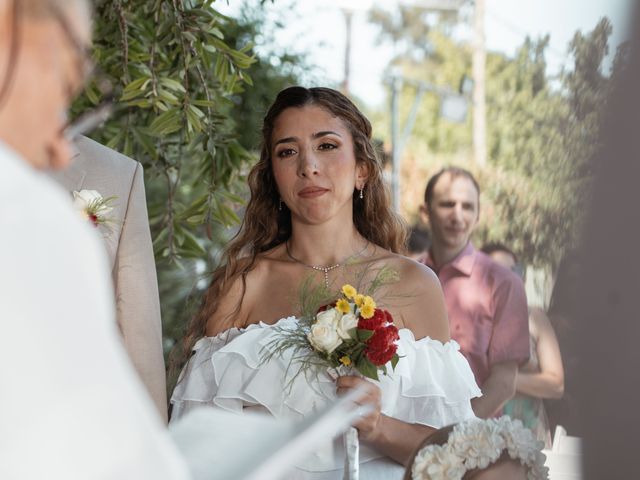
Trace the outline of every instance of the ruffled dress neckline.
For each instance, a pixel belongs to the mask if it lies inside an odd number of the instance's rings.
[[[286,351],[265,363],[264,358],[274,337],[276,326],[280,328],[297,328],[296,317],[286,317],[273,324],[260,322],[243,328],[233,327],[214,336],[203,337],[195,344],[192,357],[182,373],[171,399],[173,405],[172,420],[179,418],[192,408],[208,405],[239,413],[248,409],[266,412],[279,419],[299,420],[336,400],[335,380],[325,371],[298,375],[289,383],[295,373],[295,362],[290,370],[291,354]],[[403,328],[399,330],[398,353],[401,358],[392,374],[381,377],[378,383],[382,392],[382,413],[409,423],[418,423],[437,428],[474,417],[469,399],[481,395],[468,362],[459,351],[459,346],[453,339],[445,343],[427,337],[416,340],[411,330]],[[327,441],[325,446],[296,466],[310,473],[341,469],[344,457],[341,441]],[[363,444],[360,455],[361,463],[383,457],[380,453]]]

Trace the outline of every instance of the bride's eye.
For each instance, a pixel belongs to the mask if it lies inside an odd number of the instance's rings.
[[[337,145],[330,143],[329,143],[326,142],[319,145],[318,149],[322,151],[323,150],[333,150],[337,148]]]
[[[288,157],[295,154],[296,153],[294,149],[289,148],[285,148],[276,152],[276,156],[283,158]]]

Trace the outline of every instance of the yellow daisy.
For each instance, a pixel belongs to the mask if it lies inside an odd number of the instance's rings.
[[[350,358],[349,357],[345,355],[346,356],[343,356],[339,359],[340,363],[341,363],[346,366],[350,366],[352,362]]]
[[[360,316],[365,319],[370,319],[368,318],[374,317],[373,316],[375,312],[375,307],[371,305],[367,304],[364,304],[360,309]]]
[[[364,300],[365,296],[361,294],[356,294],[354,299],[355,303],[358,307],[362,307]]]
[[[363,300],[363,306],[370,306],[374,309],[375,309],[377,305],[376,304],[372,297],[368,296],[365,296]]]
[[[336,309],[340,312],[344,314],[348,313],[352,310],[351,309],[349,302],[345,299],[339,299],[336,304]]]
[[[352,299],[356,296],[357,292],[355,288],[349,284],[345,284],[342,288],[342,292],[345,296],[348,299]]]

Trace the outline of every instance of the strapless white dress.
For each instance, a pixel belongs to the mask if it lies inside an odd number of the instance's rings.
[[[296,363],[287,371],[291,356],[274,357],[268,362],[263,361],[265,349],[274,338],[273,325],[258,323],[243,329],[232,328],[213,337],[204,337],[195,344],[192,357],[180,375],[180,379],[171,397],[172,409],[171,421],[177,420],[191,409],[206,405],[240,413],[248,409],[266,412],[278,419],[299,420],[336,400],[335,381],[326,371],[307,378],[302,373],[289,382],[297,369]],[[382,375],[378,384],[382,392],[382,414],[410,423],[416,423],[438,428],[475,417],[469,400],[481,394],[467,360],[459,351],[459,345],[452,340],[444,344],[428,337],[416,341],[410,329],[400,329],[398,346],[399,362],[390,375]],[[344,457],[342,439],[328,439],[323,446],[301,461],[296,463],[296,468],[286,479],[342,480]],[[401,479],[405,468],[371,447],[360,445],[360,476],[363,480],[384,479]],[[296,317],[280,319],[275,325],[285,328],[295,328]]]

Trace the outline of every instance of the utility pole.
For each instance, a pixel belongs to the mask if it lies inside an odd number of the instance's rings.
[[[399,99],[402,86],[402,78],[394,74],[391,79],[391,88],[392,92],[391,103],[391,124],[392,146],[392,155],[391,159],[392,165],[391,185],[392,195],[392,205],[394,210],[399,213],[400,211],[400,140],[399,117]]]
[[[482,167],[486,166],[487,160],[486,129],[485,79],[486,56],[484,19],[485,15],[485,0],[475,0],[473,49],[472,62],[473,90],[473,141],[474,161],[477,166]]]
[[[350,61],[351,45],[351,39],[352,23],[353,11],[349,9],[345,8],[342,11],[345,17],[346,25],[346,37],[344,59],[344,76],[342,84],[342,93],[348,96],[349,94]]]

